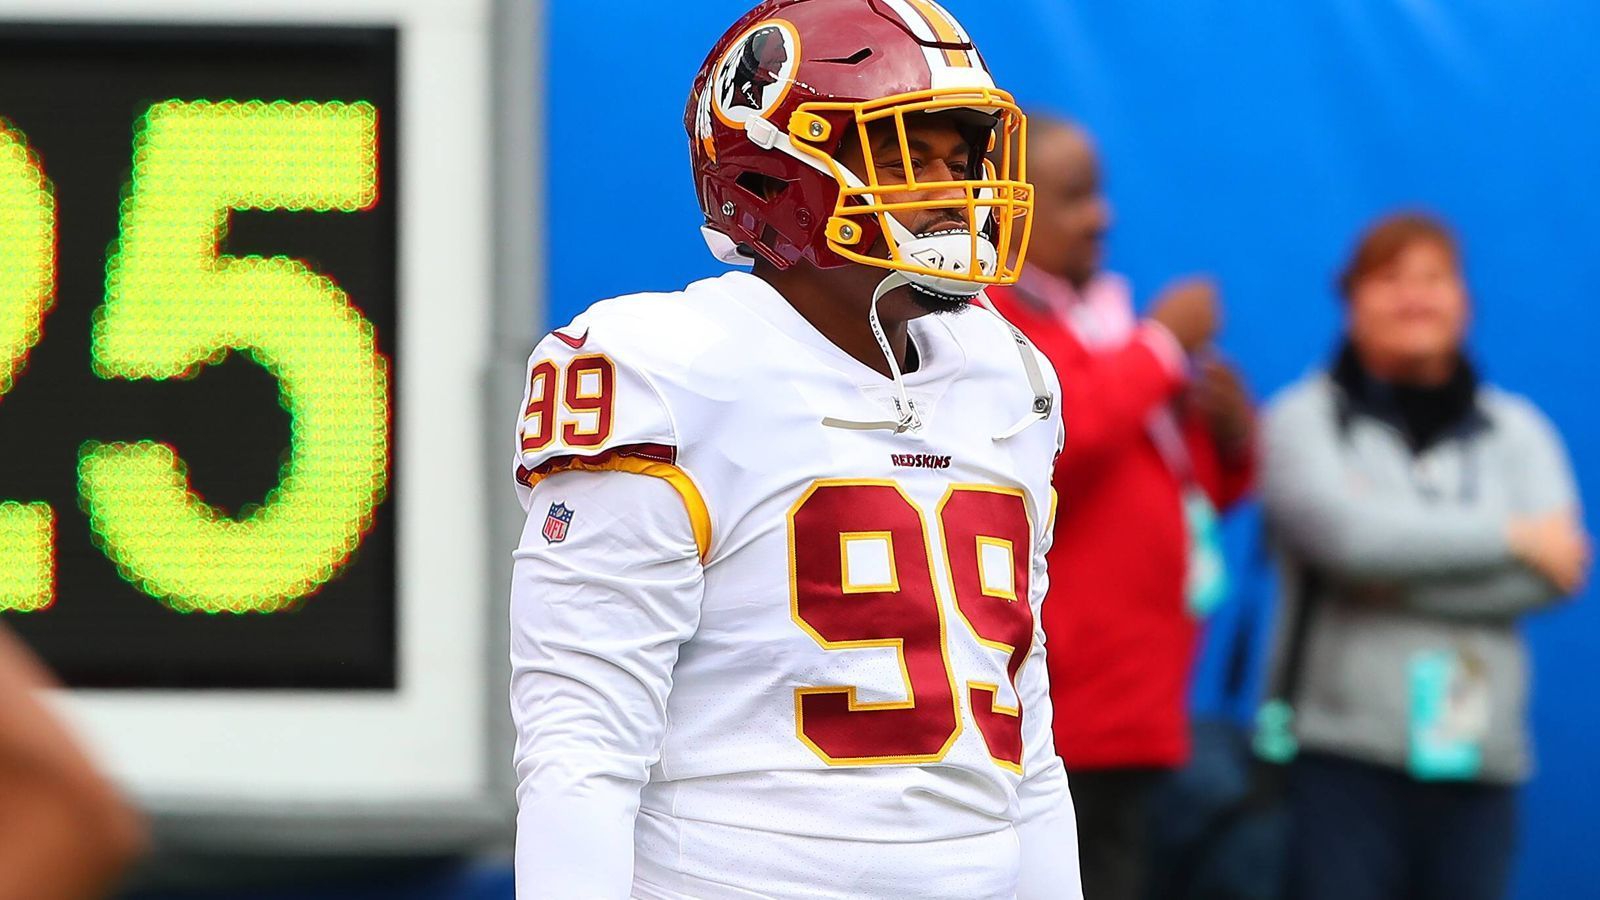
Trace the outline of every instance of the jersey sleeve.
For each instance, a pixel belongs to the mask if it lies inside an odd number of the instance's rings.
[[[630,351],[627,339],[603,320],[591,323],[586,316],[546,336],[530,355],[516,421],[513,469],[520,504],[529,510],[533,486],[557,472],[614,470],[654,476],[671,484],[685,503],[703,559],[712,535],[708,509],[693,479],[678,464],[679,443],[668,404],[648,373],[648,363],[639,351]]]
[[[511,602],[511,708],[516,727],[517,827],[515,858],[518,897],[627,898],[633,881],[633,833],[641,789],[659,755],[666,728],[666,704],[680,647],[698,628],[704,578],[692,528],[675,491],[664,480],[610,471],[564,471],[539,480],[529,492],[533,508],[514,556]],[[547,530],[545,508],[562,509],[562,528]]]
[[[1049,587],[1046,555],[1052,541],[1055,512],[1055,493],[1051,491],[1049,511],[1034,548],[1030,588],[1036,617],[1033,647],[1019,674],[1018,693],[1023,705],[1023,777],[1018,787],[1020,818],[1017,828],[1022,855],[1017,900],[1039,900],[1059,898],[1082,900],[1075,814],[1064,767],[1053,743],[1053,717],[1045,655],[1045,636],[1038,612]]]

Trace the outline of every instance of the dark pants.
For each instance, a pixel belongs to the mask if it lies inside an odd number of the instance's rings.
[[[1304,753],[1293,763],[1288,777],[1291,824],[1289,871],[1291,900],[1497,900],[1505,895],[1514,851],[1515,788],[1474,784],[1418,781],[1398,771],[1329,755]]]
[[[1150,852],[1148,830],[1149,795],[1165,772],[1153,769],[1111,769],[1107,770],[1076,770],[1070,773],[1069,781],[1077,818],[1081,872],[1085,900],[1141,900]]]

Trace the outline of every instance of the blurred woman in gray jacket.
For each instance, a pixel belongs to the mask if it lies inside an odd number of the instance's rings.
[[[1455,240],[1442,224],[1424,215],[1401,214],[1378,221],[1361,237],[1340,281],[1347,306],[1347,338],[1331,368],[1293,385],[1276,399],[1264,421],[1263,488],[1269,524],[1284,563],[1286,593],[1278,657],[1280,683],[1292,684],[1293,733],[1300,749],[1290,771],[1292,898],[1314,899],[1499,898],[1506,889],[1515,832],[1515,787],[1531,773],[1526,718],[1528,666],[1516,619],[1577,592],[1587,574],[1591,553],[1579,520],[1577,490],[1560,437],[1530,401],[1480,382],[1462,347],[1470,312]]]

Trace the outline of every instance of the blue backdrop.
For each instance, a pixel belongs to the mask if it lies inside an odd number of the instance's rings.
[[[1600,432],[1591,344],[1600,332],[1600,309],[1590,298],[1600,281],[1600,116],[1600,80],[1590,36],[1600,33],[1600,5],[1581,0],[1301,0],[1201,0],[1180,4],[1156,0],[946,0],[981,45],[1000,82],[1025,102],[1084,120],[1101,141],[1117,218],[1109,259],[1147,298],[1169,277],[1204,270],[1220,279],[1229,309],[1223,345],[1266,396],[1326,357],[1336,337],[1339,310],[1329,284],[1356,230],[1375,215],[1399,205],[1422,205],[1445,215],[1462,232],[1478,314],[1475,343],[1490,379],[1535,398],[1564,432],[1584,487],[1600,487]],[[741,0],[657,3],[557,1],[549,9],[549,326],[561,324],[597,298],[644,289],[668,289],[719,270],[700,240],[681,121],[688,85],[711,42],[749,5]],[[1593,647],[1600,638],[1600,606],[1584,600],[1528,624],[1535,651],[1535,729],[1541,745],[1539,776],[1526,792],[1518,897],[1577,897],[1600,882],[1600,861],[1590,845],[1600,823],[1600,790],[1590,766],[1600,745]],[[1231,529],[1240,558],[1246,528]]]

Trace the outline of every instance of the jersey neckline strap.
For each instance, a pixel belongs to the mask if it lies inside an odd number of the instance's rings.
[[[902,409],[907,408],[906,388],[956,377],[967,365],[966,349],[940,314],[918,317],[907,324],[921,360],[917,371],[901,375],[891,356],[889,365],[898,377],[890,379],[853,357],[824,336],[770,284],[752,273],[733,270],[714,280],[722,293],[764,319],[784,336],[808,348],[862,388],[893,382],[901,396]],[[990,315],[1015,344],[1032,393],[1028,409],[1013,426],[991,437],[996,442],[1007,440],[1037,423],[1048,419],[1056,400],[1038,363],[1036,350],[1028,339],[997,310],[982,291],[974,299],[973,308],[955,315]],[[851,430],[888,430],[903,434],[908,428],[907,416],[897,420],[857,421],[829,417],[824,418],[823,425]],[[899,281],[893,274],[880,283],[873,302]],[[725,279],[740,285],[741,290],[731,290]],[[880,347],[887,342],[879,335]]]
[[[900,413],[897,419],[859,421],[827,416],[820,421],[824,426],[851,430],[890,430],[897,434],[907,431],[920,432],[923,423],[908,395],[902,371],[888,340],[877,311],[878,304],[884,295],[895,288],[913,283],[901,272],[890,272],[880,283],[873,293],[868,316],[871,330],[888,366],[897,395],[897,403]]]
[[[724,295],[762,319],[779,333],[810,351],[847,379],[861,387],[874,388],[893,383],[891,379],[852,356],[823,335],[770,284],[750,272],[732,270],[713,280]],[[966,351],[947,322],[939,321],[943,316],[929,315],[911,321],[908,326],[918,354],[919,366],[915,371],[902,375],[907,387],[936,384],[942,380],[957,377],[967,366]]]

